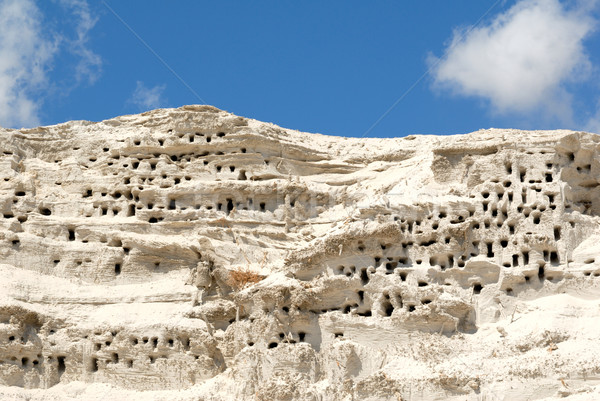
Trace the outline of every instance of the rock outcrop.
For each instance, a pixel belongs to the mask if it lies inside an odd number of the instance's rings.
[[[600,398],[600,222],[600,136],[570,131],[483,130],[462,136],[412,136],[394,139],[350,139],[303,133],[233,115],[209,106],[189,106],[120,117],[97,123],[78,121],[26,130],[1,130],[0,151],[0,398],[26,400],[116,399],[241,400],[419,400],[444,399],[529,400],[562,397],[577,400]]]

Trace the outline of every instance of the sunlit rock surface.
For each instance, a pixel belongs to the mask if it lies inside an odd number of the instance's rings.
[[[233,115],[209,106],[188,106],[177,109],[164,109],[95,123],[79,121],[27,130],[0,130],[0,398],[22,400],[126,399],[137,400],[532,400],[562,398],[581,400],[600,398],[600,179],[599,136],[569,131],[484,130],[456,136],[412,136],[394,139],[351,139],[303,133]]]

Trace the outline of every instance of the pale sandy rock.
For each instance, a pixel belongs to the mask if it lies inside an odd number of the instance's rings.
[[[568,131],[485,130],[457,136],[413,136],[395,139],[351,139],[303,133],[232,115],[209,106],[188,106],[120,117],[97,123],[78,121],[27,130],[1,130],[0,162],[0,399],[31,400],[374,400],[590,400],[600,398],[600,141],[597,135]]]

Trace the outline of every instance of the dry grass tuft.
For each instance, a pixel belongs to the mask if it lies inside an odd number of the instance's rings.
[[[257,283],[266,278],[252,271],[247,268],[243,269],[239,268],[237,269],[229,271],[229,276],[228,283],[232,288],[236,290],[240,290],[244,288],[249,285]]]

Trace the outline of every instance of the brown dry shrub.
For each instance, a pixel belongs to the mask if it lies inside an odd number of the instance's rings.
[[[240,290],[244,288],[249,285],[257,283],[264,279],[265,277],[256,273],[246,268],[243,269],[239,268],[238,269],[230,270],[229,273],[228,283],[232,288],[236,290]]]

